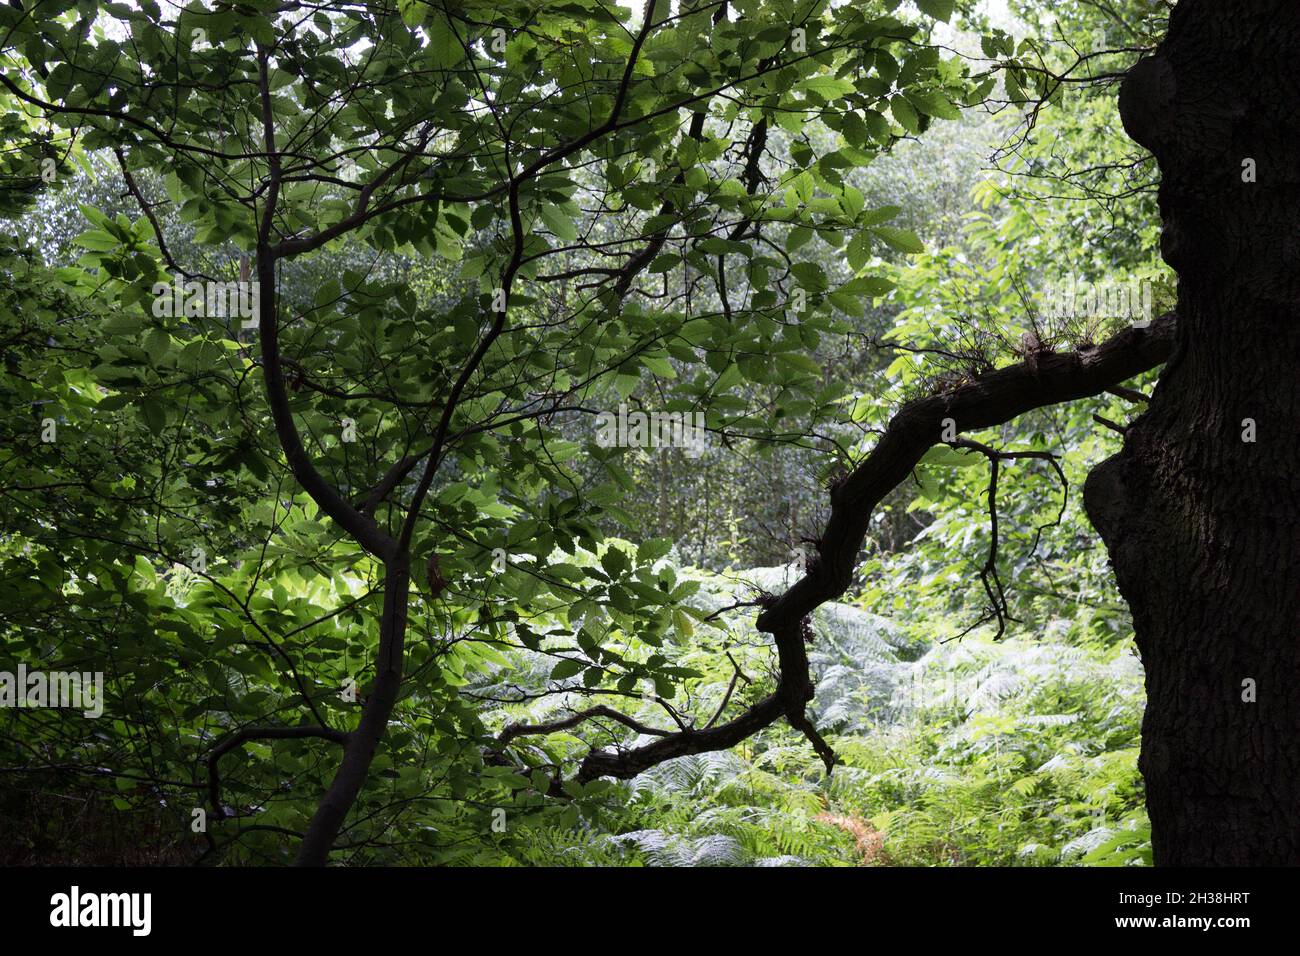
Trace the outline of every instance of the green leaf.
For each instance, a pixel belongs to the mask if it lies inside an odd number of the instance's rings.
[[[623,551],[611,545],[601,557],[601,565],[611,578],[616,578],[622,575],[628,568],[630,564],[628,557]]]
[[[982,464],[987,460],[983,455],[973,451],[961,451],[942,445],[936,445],[929,449],[921,459],[921,463],[944,466],[957,467],[970,467]]]
[[[671,550],[673,543],[669,538],[657,538],[641,543],[638,547],[638,560],[643,563],[653,562],[667,554]]]
[[[814,93],[826,100],[831,101],[856,91],[852,82],[846,79],[837,78],[825,75],[819,75],[807,79],[798,84],[799,89]]]
[[[423,20],[423,14],[427,8],[421,0],[398,0],[398,6],[403,22],[408,26],[418,26]]]
[[[819,264],[810,262],[800,262],[793,265],[789,268],[799,285],[810,292],[823,292],[830,286],[824,270]]]
[[[884,226],[874,226],[871,231],[885,241],[889,246],[902,252],[915,254],[924,252],[924,245],[914,232],[900,227]]]
[[[156,435],[160,434],[166,424],[167,414],[165,405],[155,397],[145,397],[139,404],[139,410],[150,432]]]
[[[541,207],[540,214],[542,219],[553,234],[563,241],[570,242],[576,239],[578,234],[575,226],[570,217],[553,205]]]
[[[790,231],[786,241],[786,251],[792,253],[803,246],[813,238],[813,231],[810,227],[802,226],[797,226]]]
[[[935,92],[929,92],[909,91],[906,95],[907,100],[919,111],[928,115],[949,120],[959,119],[961,115],[960,111],[955,107],[943,96]]]
[[[899,95],[894,95],[890,101],[890,110],[903,128],[914,135],[920,133],[920,126],[919,117],[916,110],[906,97]]]
[[[806,204],[812,200],[814,193],[814,182],[812,176],[807,171],[803,171],[796,176],[792,182],[791,186],[798,200]]]
[[[956,10],[956,0],[915,0],[917,7],[924,13],[938,20],[945,22],[950,20]]]
[[[81,234],[73,240],[76,244],[93,251],[109,251],[115,249],[121,244],[118,238],[102,230],[92,229]]]
[[[640,358],[641,363],[653,373],[663,378],[667,378],[672,379],[677,377],[677,372],[668,359],[660,356],[643,355]]]
[[[872,226],[897,216],[902,211],[900,206],[888,205],[863,212],[858,218],[858,224],[865,226]]]
[[[566,658],[557,663],[550,673],[551,680],[561,680],[575,676],[586,668],[586,664],[578,660],[570,658]]]
[[[153,328],[146,338],[144,344],[144,349],[153,365],[158,366],[171,347],[171,338],[167,331],[160,328]]]
[[[867,296],[876,296],[885,295],[896,286],[893,282],[882,277],[872,276],[859,276],[842,285],[838,291],[852,295]]]

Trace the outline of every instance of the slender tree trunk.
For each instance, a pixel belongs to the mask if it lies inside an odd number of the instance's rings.
[[[1154,152],[1160,166],[1164,258],[1180,275],[1176,345],[1148,409],[1128,431],[1122,452],[1095,468],[1085,487],[1085,506],[1110,553],[1120,588],[1131,608],[1148,691],[1140,760],[1152,827],[1155,862],[1160,865],[1300,865],[1300,359],[1300,85],[1295,65],[1300,48],[1300,5],[1293,0],[1182,0],[1172,13],[1169,33],[1155,54],[1138,64],[1124,82],[1119,109],[1129,135]]]
[[[402,554],[386,565],[384,604],[381,620],[379,649],[375,664],[375,676],[371,693],[364,704],[361,720],[349,737],[342,760],[330,788],[319,804],[301,844],[295,862],[296,866],[323,866],[347,816],[365,783],[369,769],[396,702],[402,679],[405,634],[407,625],[409,581],[409,556]]]

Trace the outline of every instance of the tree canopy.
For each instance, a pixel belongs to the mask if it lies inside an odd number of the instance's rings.
[[[900,713],[892,695],[966,640],[975,657],[1058,626],[1056,652],[1110,681],[1131,627],[1072,489],[1116,441],[1139,384],[1171,354],[1171,278],[1158,259],[1152,164],[1114,122],[1116,80],[1161,34],[1165,5],[1150,0],[1115,5],[1015,3],[1015,25],[954,1],[650,0],[635,10],[590,0],[168,3],[22,0],[0,8],[0,152],[4,346],[0,662],[105,675],[102,719],[28,707],[3,713],[3,763],[23,769],[26,806],[74,785],[181,857],[209,862],[550,862],[575,845],[597,862],[628,852],[698,863],[704,831],[601,843],[574,834],[634,832],[638,800],[695,827],[687,792],[725,808],[772,798],[802,809],[798,825],[770,823],[746,857],[879,858],[874,838],[915,794],[863,781],[900,757],[869,736],[862,713]],[[1014,761],[972,749],[982,787],[1010,772],[1023,799],[1048,792],[1066,823],[1017,828],[1022,843],[989,851],[897,831],[894,858],[1069,859],[1084,851],[1140,860],[1147,851],[1134,768],[1136,690],[1104,713],[1083,688],[1061,685],[993,731],[970,712],[904,708],[940,722],[902,746],[912,764],[936,759],[944,732],[1007,742]],[[1121,276],[1156,290],[1151,315],[1051,311],[1052,287]],[[1040,731],[1077,758],[1064,781],[1026,728],[1087,712],[1088,735]],[[833,690],[843,667],[892,666],[884,686]],[[754,761],[730,794],[701,796],[723,760]],[[608,441],[600,426],[618,418],[668,430]],[[1104,799],[1084,795],[1099,777],[1116,782]]]

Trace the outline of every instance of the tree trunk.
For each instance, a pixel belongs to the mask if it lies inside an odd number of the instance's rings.
[[[329,790],[319,804],[300,845],[294,866],[321,866],[327,863],[329,853],[349,812],[365,784],[369,769],[396,702],[402,679],[405,634],[407,625],[409,586],[409,558],[401,553],[386,566],[384,605],[381,619],[379,650],[376,657],[374,682],[357,727],[349,736],[339,768]]]
[[[1161,171],[1162,255],[1179,276],[1176,345],[1148,409],[1128,431],[1122,451],[1093,470],[1085,487],[1085,505],[1110,554],[1121,591],[1131,607],[1148,692],[1141,759],[1157,865],[1300,865],[1300,388],[1296,365],[1300,352],[1300,90],[1294,64],[1300,48],[1300,5],[1291,0],[1182,0],[1173,12],[1167,37],[1125,80],[1119,103],[1128,134],[1155,154]]]

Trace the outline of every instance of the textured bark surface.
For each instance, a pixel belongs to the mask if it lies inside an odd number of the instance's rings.
[[[1295,64],[1300,48],[1300,5],[1293,0],[1181,0],[1172,15],[1167,39],[1125,80],[1119,107],[1128,134],[1156,155],[1161,171],[1162,254],[1180,276],[1175,347],[1148,409],[1129,431],[1122,452],[1095,468],[1085,487],[1085,507],[1110,552],[1121,591],[1132,609],[1137,642],[1146,669],[1148,698],[1140,764],[1146,785],[1157,865],[1300,865],[1300,599],[1296,563],[1300,555],[1300,308],[1300,91]],[[1244,182],[1243,161],[1254,160],[1257,182]],[[1243,441],[1247,418],[1255,422],[1256,442]],[[1254,681],[1257,702],[1244,701],[1246,681]]]

